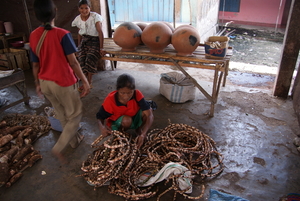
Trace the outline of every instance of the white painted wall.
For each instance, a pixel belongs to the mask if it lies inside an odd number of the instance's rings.
[[[180,22],[176,22],[176,27],[177,27],[183,24],[190,24],[195,27],[198,31],[200,36],[201,43],[203,43],[208,37],[216,34],[217,30],[218,17],[219,9],[219,0],[181,0],[181,5]]]
[[[219,0],[190,0],[197,3],[198,1],[198,5],[192,8],[195,10],[194,13],[197,12],[197,13],[193,15],[193,23],[195,23],[196,27],[199,32],[201,40],[201,42],[204,42],[208,37],[216,34],[217,29],[219,6]]]

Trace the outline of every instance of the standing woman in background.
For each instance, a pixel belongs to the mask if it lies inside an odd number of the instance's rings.
[[[63,130],[58,140],[52,149],[52,153],[56,156],[64,163],[64,159],[62,153],[63,150],[69,143],[72,148],[76,148],[83,139],[83,135],[80,135],[77,131],[82,115],[82,103],[80,97],[84,97],[89,93],[90,87],[88,82],[80,67],[75,55],[77,50],[74,41],[70,32],[64,29],[60,28],[54,26],[54,21],[57,9],[52,0],[34,0],[34,10],[36,18],[43,24],[30,34],[30,53],[33,69],[33,73],[36,86],[36,91],[39,97],[43,98],[43,94],[50,101],[55,112],[56,117],[60,120]],[[76,76],[82,81],[83,85],[82,93],[79,95],[77,90],[78,86],[78,81]]]
[[[79,29],[78,36],[78,59],[82,69],[89,83],[92,88],[92,76],[97,73],[97,65],[100,58],[104,53],[103,46],[103,42],[104,38],[102,28],[102,23],[103,19],[102,16],[95,12],[91,12],[91,5],[89,0],[80,0],[78,4],[78,8],[80,13],[72,22],[72,27],[76,27]],[[79,89],[80,92],[82,90],[82,86]]]

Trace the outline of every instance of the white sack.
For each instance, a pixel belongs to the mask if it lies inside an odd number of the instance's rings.
[[[194,100],[195,98],[195,86],[193,82],[183,74],[176,72],[171,72],[169,73],[162,73],[161,75],[159,92],[164,96],[170,101],[174,103],[183,103],[190,100]]]

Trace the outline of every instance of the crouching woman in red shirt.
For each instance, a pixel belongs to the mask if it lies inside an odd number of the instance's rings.
[[[98,120],[99,127],[101,134],[105,137],[111,134],[111,130],[116,130],[125,131],[129,129],[135,129],[138,136],[137,143],[137,147],[140,148],[143,144],[146,138],[147,133],[153,122],[154,116],[150,105],[144,98],[143,94],[139,90],[135,89],[135,79],[131,75],[127,74],[123,74],[118,77],[116,86],[116,90],[108,94],[98,112],[96,116]]]

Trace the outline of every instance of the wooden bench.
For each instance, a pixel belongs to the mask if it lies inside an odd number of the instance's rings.
[[[25,82],[25,78],[24,73],[21,69],[18,69],[14,71],[14,73],[9,76],[4,77],[0,78],[0,90],[1,90],[8,87],[15,86],[22,96],[22,98],[7,105],[0,107],[0,113],[7,109],[20,103],[24,101],[25,105],[29,105],[29,101],[30,97],[28,96]]]

